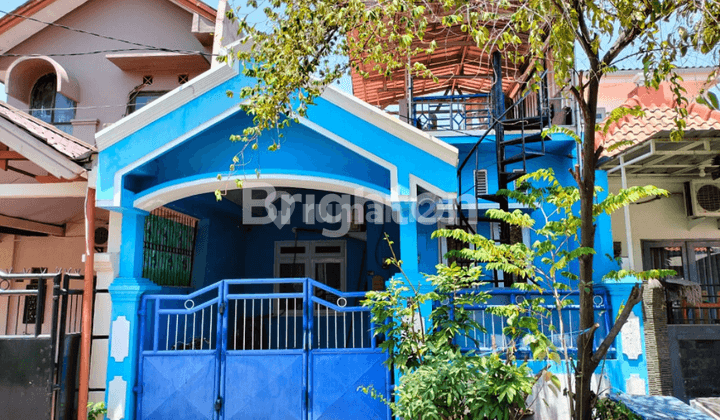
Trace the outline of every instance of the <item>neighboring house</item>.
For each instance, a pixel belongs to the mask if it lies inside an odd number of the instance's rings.
[[[368,290],[381,289],[396,272],[382,263],[390,254],[382,239],[386,233],[393,240],[407,276],[421,288],[427,287],[421,273],[431,273],[455,242],[430,238],[437,227],[454,226],[482,233],[503,242],[533,241],[529,231],[506,229],[483,218],[485,208],[519,208],[494,194],[499,187],[510,187],[518,175],[543,167],[553,167],[562,184],[573,185],[567,169],[575,164],[576,141],[562,134],[545,141],[538,133],[552,121],[573,127],[572,106],[551,86],[525,98],[515,75],[525,73],[502,60],[496,52],[490,68],[473,68],[482,53],[458,41],[467,54],[452,54],[437,71],[448,71],[441,85],[416,80],[412,98],[407,98],[402,76],[389,81],[355,79],[354,96],[329,87],[299,122],[286,129],[279,152],[268,152],[274,133],[263,133],[256,153],[228,140],[253,121],[228,94],[256,81],[242,75],[240,64],[218,66],[98,133],[97,205],[121,221],[119,246],[110,250],[111,260],[119,262],[117,276],[109,287],[112,304],[107,380],[108,417],[112,419],[189,418],[388,418],[387,407],[356,389],[370,384],[387,397],[393,379],[382,364],[385,358],[374,342],[368,310],[357,303]],[[603,383],[621,391],[645,394],[647,374],[641,313],[638,307],[604,364]],[[599,260],[596,267],[596,310],[601,333],[607,330],[635,281],[604,284],[601,278],[611,267]],[[491,351],[505,345],[501,319],[477,308],[476,315],[489,332],[478,335],[480,351]],[[500,274],[487,278],[495,305],[527,297],[509,287],[513,280]],[[598,217],[598,255],[613,254],[609,216]],[[545,404],[539,398],[536,418],[563,418],[566,404]],[[573,348],[578,331],[577,310],[567,309],[568,343]],[[494,85],[485,78],[462,77],[466,74],[496,74]],[[427,220],[417,215],[431,209],[437,217]],[[173,239],[152,245],[152,236]],[[148,267],[161,275],[148,280]],[[598,173],[598,184],[606,187],[604,174]],[[453,214],[457,199],[461,204],[460,215]],[[543,399],[559,398],[545,389]],[[230,171],[233,155],[240,159]],[[159,220],[158,209],[169,216]]]
[[[0,270],[13,273],[67,270],[82,271],[86,237],[84,210],[87,188],[94,188],[95,132],[127,115],[134,113],[163,94],[191,80],[211,67],[217,11],[201,2],[188,0],[31,0],[0,18],[0,80],[5,86],[8,104],[0,103]],[[105,251],[117,245],[120,237],[112,233],[112,214],[98,208],[94,224],[96,284],[95,311],[92,335],[90,389],[90,401],[104,401],[109,324],[106,312],[111,304],[107,290],[118,264]],[[40,318],[45,334],[50,330],[52,292],[49,283],[44,317],[31,316],[35,298],[27,296],[0,296],[0,319],[4,326],[20,321],[20,331],[8,327],[0,330],[0,340],[31,334],[32,321]],[[12,288],[37,288],[36,281],[5,276]],[[30,410],[50,412],[21,399],[13,402]],[[79,301],[73,301],[70,313],[79,314]],[[82,289],[82,280],[71,280],[71,288]]]
[[[668,197],[644,200],[612,216],[613,239],[626,267],[637,269],[673,269],[677,275],[650,282],[645,299],[645,311],[648,369],[651,394],[673,395],[684,400],[720,395],[720,383],[717,375],[720,345],[720,267],[717,256],[720,246],[720,181],[720,112],[694,102],[684,106],[688,115],[682,141],[673,142],[669,139],[678,115],[675,101],[668,86],[663,85],[656,92],[640,86],[631,93],[623,106],[642,108],[644,117],[626,117],[611,126],[607,134],[598,136],[597,143],[606,146],[625,141],[624,146],[606,153],[601,168],[608,173],[610,192],[625,186],[654,185],[669,191]]]

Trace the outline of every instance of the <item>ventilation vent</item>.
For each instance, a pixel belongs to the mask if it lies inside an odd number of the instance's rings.
[[[697,217],[720,217],[720,182],[706,181],[693,181],[690,185],[690,197],[689,204],[692,210],[691,215]]]
[[[96,245],[103,245],[107,244],[109,233],[107,228],[105,227],[99,227],[95,229],[94,237],[94,241]]]
[[[474,170],[475,188],[475,193],[476,197],[478,197],[489,194],[487,174],[487,170],[483,169],[484,170]]]
[[[515,179],[513,182],[513,188],[516,190],[518,190],[521,185],[521,184],[518,179]],[[512,172],[514,174],[521,174],[523,175],[527,172],[523,169],[513,169]]]
[[[151,75],[147,75],[143,76],[142,84],[146,86],[152,85],[153,83],[153,76]]]
[[[180,74],[182,75],[178,75],[178,83],[180,84],[184,84],[188,82],[189,80],[189,76],[186,74]]]

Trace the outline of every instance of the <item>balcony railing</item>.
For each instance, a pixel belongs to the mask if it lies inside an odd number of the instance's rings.
[[[419,97],[413,98],[412,114],[415,126],[421,129],[431,131],[474,130],[488,129],[491,116],[489,94],[473,94],[471,95],[452,95]]]

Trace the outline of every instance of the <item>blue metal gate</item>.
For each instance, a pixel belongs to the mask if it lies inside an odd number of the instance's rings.
[[[148,295],[143,298],[140,314],[141,325],[137,393],[137,419],[278,419],[319,420],[390,419],[389,411],[385,404],[359,391],[359,387],[372,385],[377,391],[389,397],[390,371],[383,364],[388,356],[377,347],[368,309],[358,305],[365,292],[341,292],[311,279],[225,280],[188,295]]]

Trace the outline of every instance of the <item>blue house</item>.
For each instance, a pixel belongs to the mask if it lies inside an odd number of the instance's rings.
[[[572,182],[566,170],[575,163],[576,143],[566,136],[539,137],[539,131],[550,122],[551,94],[522,97],[501,73],[497,54],[494,69],[500,82],[471,91],[449,90],[437,97],[429,88],[399,105],[395,115],[330,86],[304,118],[284,131],[284,138],[268,131],[260,138],[257,152],[227,139],[253,122],[227,94],[255,81],[243,76],[239,64],[217,66],[98,133],[97,205],[113,212],[111,231],[119,233],[118,276],[110,287],[112,302],[107,375],[108,419],[288,418],[319,419],[390,418],[386,406],[356,390],[370,383],[389,397],[393,379],[377,343],[368,311],[359,304],[367,290],[381,289],[396,272],[384,263],[391,253],[383,238],[387,234],[394,242],[406,274],[421,287],[426,287],[421,273],[430,273],[456,243],[430,238],[437,227],[458,226],[504,241],[532,239],[528,232],[517,232],[484,219],[484,209],[516,207],[493,194],[498,187],[510,186],[519,175],[542,167],[553,167],[563,183]],[[601,373],[612,388],[645,391],[646,372],[639,312],[613,350]],[[602,329],[606,330],[633,283],[600,285],[595,309]],[[502,346],[501,320],[477,311],[488,331],[480,340],[487,351]],[[488,280],[497,304],[522,298],[522,294],[509,288],[512,279],[499,274]],[[599,219],[598,255],[612,254],[609,220]],[[571,331],[577,331],[577,313],[570,308],[566,320]],[[505,96],[523,105],[505,108]],[[266,151],[273,141],[279,141],[280,151]],[[598,281],[607,267],[598,267]],[[541,110],[528,117],[530,108]]]

